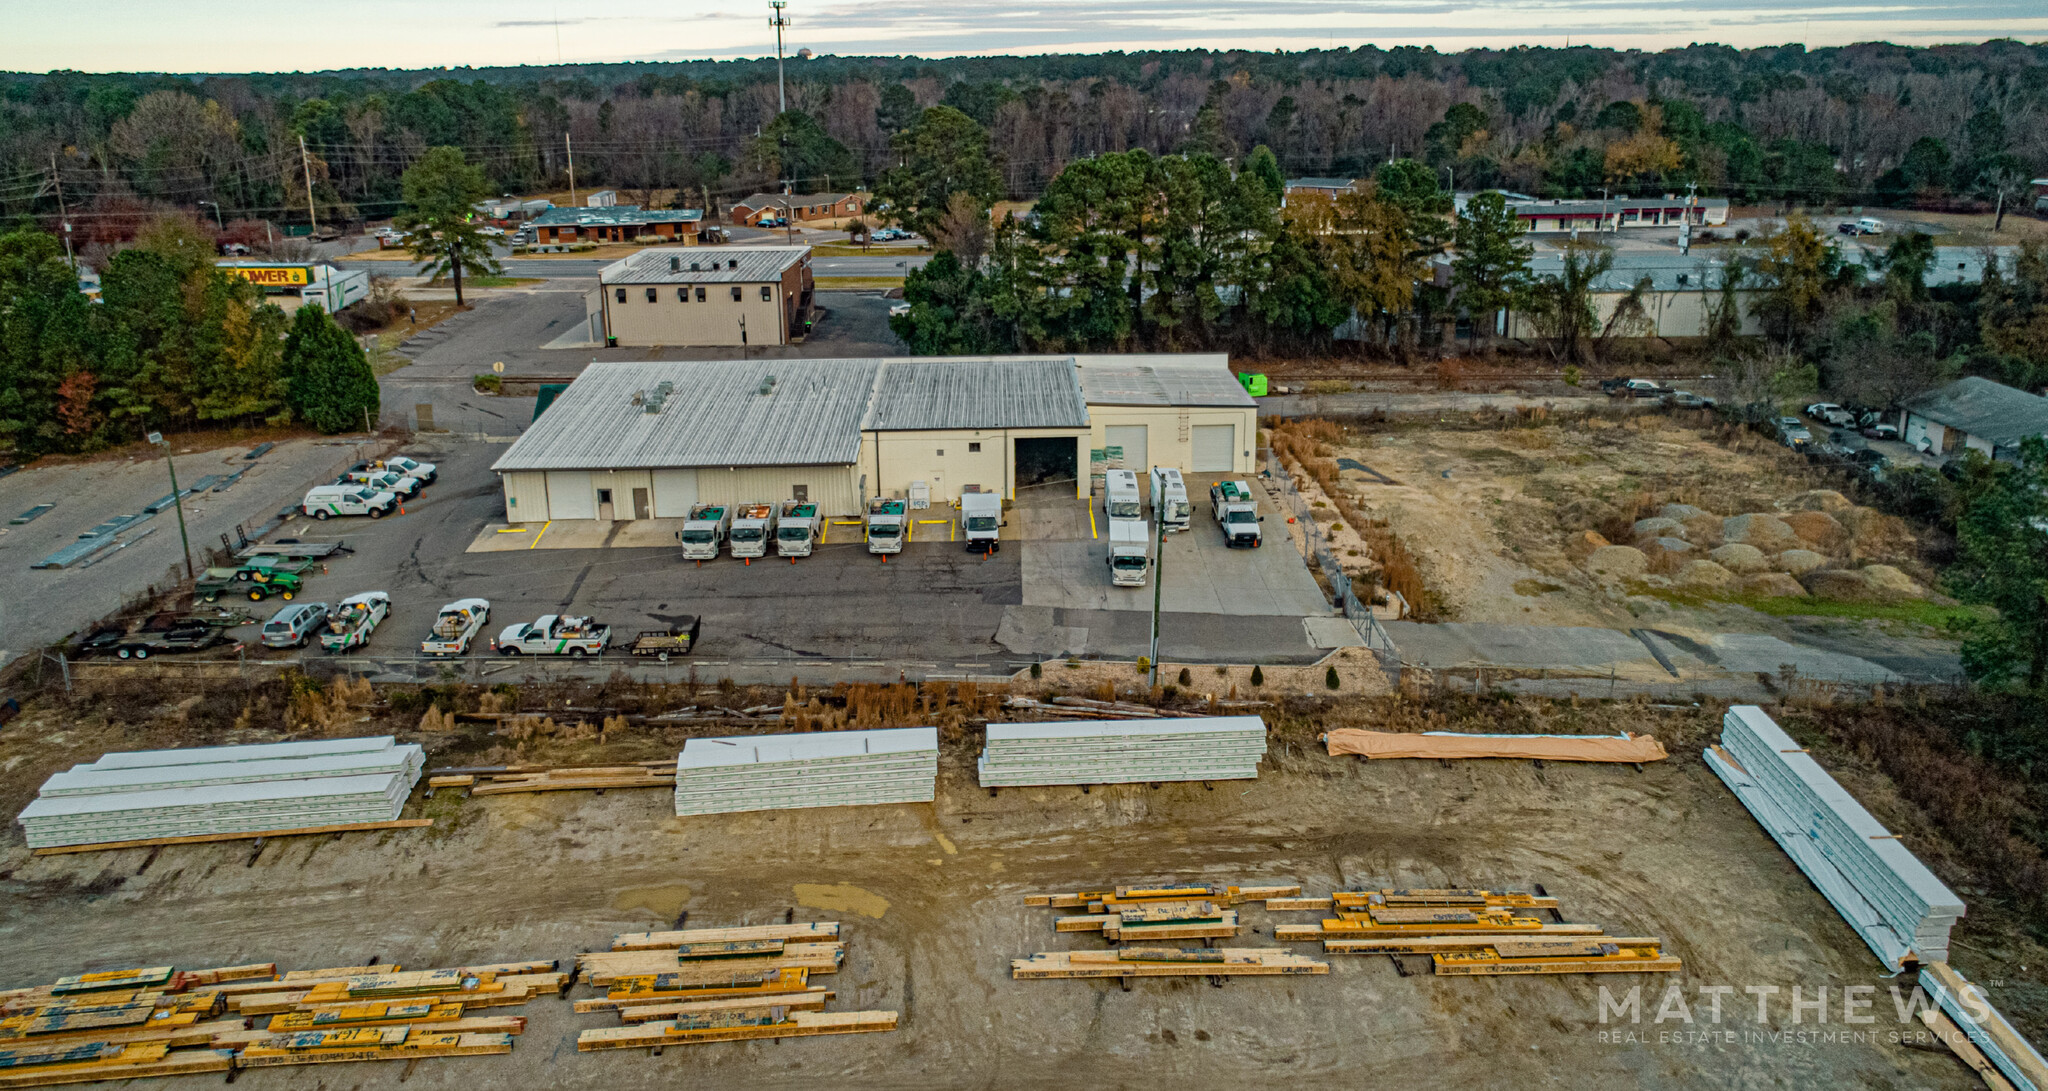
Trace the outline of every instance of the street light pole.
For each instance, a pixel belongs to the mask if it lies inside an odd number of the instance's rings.
[[[160,432],[149,432],[146,438],[149,443],[162,446],[165,452],[166,462],[173,491],[173,499],[176,510],[188,579],[195,578],[185,518],[182,507],[182,494],[178,485],[170,446]]]
[[[217,201],[197,201],[200,206],[211,206],[215,213],[216,218],[217,230],[224,230],[224,226],[220,207]]]
[[[1160,517],[1155,505],[1154,517],[1159,523],[1158,540],[1158,554],[1153,575],[1155,594],[1151,617],[1150,662],[1152,688],[1159,685],[1159,629],[1163,583],[1163,562],[1167,532],[1165,520]]]

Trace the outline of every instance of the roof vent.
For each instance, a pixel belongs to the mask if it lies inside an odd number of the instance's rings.
[[[738,264],[737,259],[730,259],[728,266],[729,269],[736,270]]]
[[[772,393],[776,384],[776,377],[772,374],[768,374],[764,378],[757,392],[759,395],[767,395]]]
[[[1677,276],[1677,283],[1681,285],[1685,285],[1689,283],[1689,274],[1685,273],[1679,273]]]
[[[700,262],[693,261],[690,266],[692,272],[700,271]]]
[[[672,255],[669,259],[670,272],[680,272],[680,258]]]
[[[631,404],[637,406],[641,405],[645,400],[645,390],[636,390],[631,399]]]

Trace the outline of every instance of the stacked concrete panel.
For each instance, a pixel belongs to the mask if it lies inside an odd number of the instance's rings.
[[[1257,715],[1177,719],[1082,721],[987,725],[986,746],[977,766],[982,787],[1253,779],[1266,748],[1266,728]]]
[[[249,833],[396,820],[424,768],[423,751],[416,745],[396,745],[388,737],[107,754],[97,761],[53,775],[19,817],[31,849],[139,840]]]
[[[935,727],[690,739],[676,760],[675,813],[680,816],[776,809],[925,802],[934,800],[938,745]]]
[[[1909,962],[1947,961],[1950,928],[1966,911],[1960,900],[1758,707],[1736,705],[1725,714],[1721,745],[1705,752],[1706,761],[1889,968],[1898,972]]]

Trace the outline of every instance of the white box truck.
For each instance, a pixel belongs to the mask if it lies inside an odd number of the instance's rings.
[[[721,543],[725,540],[730,523],[729,509],[723,505],[697,504],[690,509],[683,527],[677,534],[684,559],[701,560],[716,559]]]
[[[877,497],[869,501],[864,526],[868,551],[873,554],[901,553],[906,537],[907,510],[905,500]]]
[[[775,532],[777,555],[792,558],[811,555],[821,532],[822,524],[817,504],[791,499],[780,503]]]
[[[1192,511],[1181,470],[1171,467],[1155,467],[1150,472],[1150,495],[1154,518],[1159,519],[1167,533],[1176,533],[1189,529]]]
[[[1111,520],[1128,519],[1138,519],[1142,517],[1142,497],[1140,493],[1136,472],[1128,469],[1113,469],[1107,471],[1103,507],[1106,516]]]
[[[769,539],[772,535],[774,509],[769,503],[738,505],[730,527],[729,538],[731,556],[745,560],[765,557]]]
[[[1000,550],[1001,494],[989,492],[965,492],[960,496],[959,511],[960,525],[967,551],[992,553]]]
[[[1150,526],[1143,520],[1112,519],[1110,523],[1108,564],[1113,585],[1121,587],[1141,587],[1145,585],[1151,565],[1149,556]]]

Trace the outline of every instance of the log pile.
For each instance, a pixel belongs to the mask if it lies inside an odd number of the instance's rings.
[[[515,1004],[563,990],[569,977],[549,962],[525,962],[419,971],[397,967],[346,967],[278,973],[274,963],[182,971],[166,966],[75,975],[41,986],[0,991],[0,1090],[262,1067],[506,1053],[525,1026],[524,1017],[470,1014],[471,1009]]]
[[[617,935],[610,950],[579,955],[578,968],[592,985],[606,988],[605,996],[576,1002],[576,1012],[615,1011],[620,1026],[582,1031],[577,1040],[578,1051],[646,1048],[657,1054],[667,1045],[887,1031],[896,1029],[898,1014],[893,1011],[824,1012],[832,992],[810,983],[811,976],[835,973],[845,958],[837,921],[812,923],[632,933]]]

